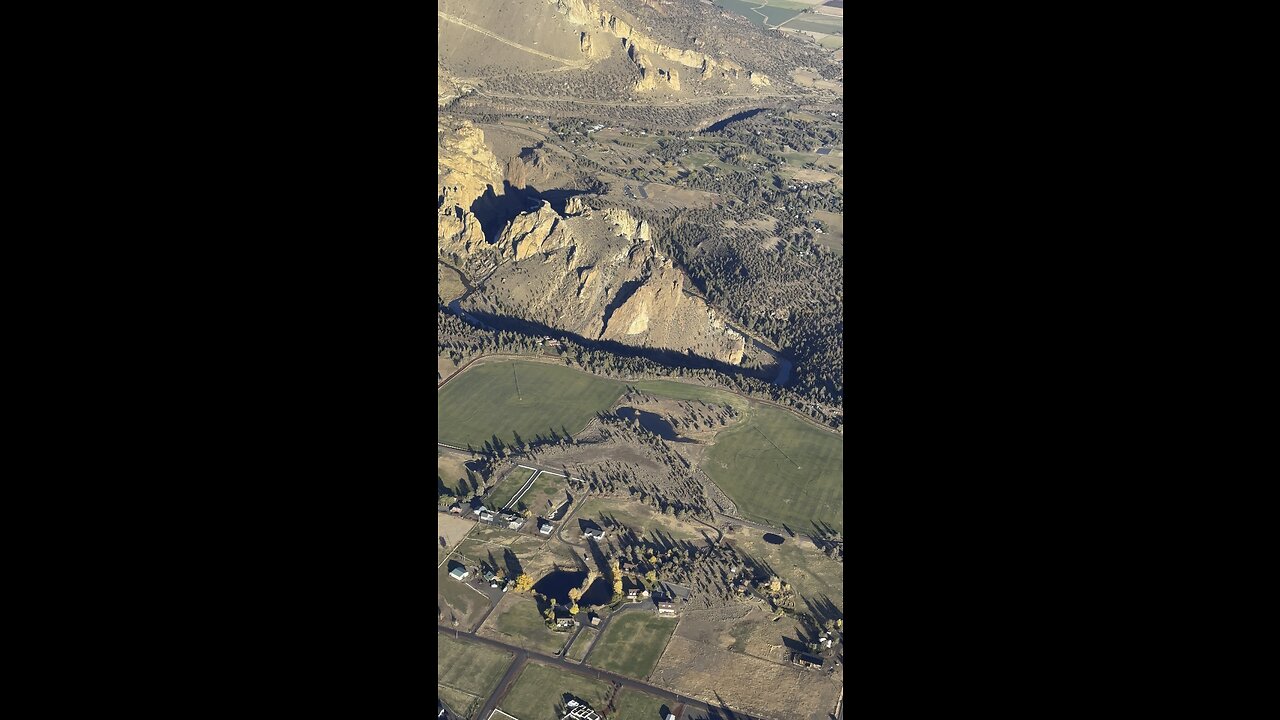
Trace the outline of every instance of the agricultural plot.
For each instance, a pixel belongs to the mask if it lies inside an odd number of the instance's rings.
[[[713,0],[716,4],[743,16],[755,24],[764,27],[777,27],[814,3],[808,3],[796,2],[792,0],[754,0],[750,1],[738,0]]]
[[[515,494],[521,490],[535,471],[526,468],[516,467],[502,480],[497,484],[486,499],[486,506],[495,509],[504,509]]]
[[[629,383],[633,387],[648,394],[681,400],[700,400],[720,404],[730,404],[740,411],[746,411],[749,402],[739,395],[714,388],[691,384],[664,380],[649,380]]]
[[[447,494],[455,496],[467,495],[479,488],[483,479],[481,475],[466,466],[471,457],[467,454],[438,447],[438,494]]]
[[[584,677],[536,662],[529,662],[504,698],[499,703],[499,709],[521,720],[559,720],[564,714],[565,693],[580,698],[594,708],[603,708],[610,689],[609,683]]]
[[[583,629],[566,652],[565,656],[569,659],[581,662],[589,650],[590,647],[597,636],[597,632],[588,627]]]
[[[449,702],[450,706],[465,717],[469,717],[479,705],[477,701],[490,695],[514,658],[513,654],[478,645],[457,641],[439,634],[437,640],[438,663],[437,670],[438,689],[442,691],[451,690],[454,701]],[[460,707],[455,703],[466,698],[472,698],[467,707]]]
[[[517,501],[516,508],[520,510],[528,509],[532,514],[546,517],[561,504],[566,497],[567,481],[558,475],[542,472],[537,477],[527,491]]]
[[[823,234],[815,236],[819,244],[830,249],[838,255],[843,257],[844,223],[843,214],[826,211],[813,211],[812,218],[823,223],[827,229]]]
[[[588,664],[635,678],[644,679],[652,672],[677,625],[677,618],[660,617],[650,612],[631,612],[614,618],[590,654]]]
[[[670,712],[670,707],[668,703],[657,697],[636,690],[624,689],[614,702],[615,712],[610,715],[610,720],[658,720],[666,717]]]
[[[794,17],[783,26],[788,29],[801,30],[829,34],[838,34],[843,32],[843,19],[839,18],[822,16],[807,15],[800,17]]]
[[[539,613],[536,600],[518,594],[513,591],[506,594],[478,632],[478,634],[551,655],[560,650],[571,637],[568,633],[553,632],[546,627],[544,617]]]
[[[456,549],[461,541],[476,524],[476,522],[455,516],[437,513],[438,535],[437,543],[438,555],[437,564],[443,562],[447,554],[452,550]],[[439,543],[439,538],[444,538],[444,544]]]
[[[717,693],[723,697],[725,688],[733,688],[732,704],[734,708],[753,715],[781,720],[809,720],[832,712],[841,688],[825,673],[806,670],[737,653],[712,648],[676,634],[671,640],[649,682],[710,703],[718,703]]]
[[[449,562],[439,568],[437,573],[438,607],[443,611],[439,620],[441,625],[450,626],[452,618],[456,618],[458,628],[465,631],[471,630],[489,606],[488,598],[464,583],[449,576]]]
[[[580,432],[596,412],[608,409],[623,392],[623,384],[557,365],[519,360],[477,364],[452,380],[437,395],[437,410],[441,442],[462,447],[481,447],[495,437],[505,445],[568,433]]]
[[[745,422],[722,433],[708,450],[702,469],[735,501],[742,517],[774,525],[784,524],[797,531],[813,531],[816,523],[824,523],[839,533],[843,531],[843,440],[840,436],[801,420],[788,411],[762,404],[753,408]]]

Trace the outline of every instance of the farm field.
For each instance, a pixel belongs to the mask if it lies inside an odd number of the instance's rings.
[[[592,643],[596,638],[598,633],[588,627],[583,629],[566,652],[565,656],[569,659],[578,661],[582,661],[589,649]]]
[[[832,250],[839,255],[843,257],[844,222],[842,214],[825,211],[813,211],[812,218],[821,222],[828,228],[824,234],[816,236],[819,244]]]
[[[553,632],[546,627],[544,617],[540,614],[535,600],[512,592],[506,594],[478,632],[482,635],[548,654],[554,654],[561,649],[571,636],[567,633]]]
[[[805,9],[817,3],[797,2],[793,0],[713,0],[716,4],[741,15],[745,17],[753,23],[765,27],[776,27]]]
[[[470,458],[467,454],[438,447],[438,492],[445,492],[457,496],[469,493],[477,485],[481,478],[476,472],[469,469],[466,465]]]
[[[439,442],[462,447],[469,445],[479,448],[495,436],[504,444],[512,444],[518,439],[532,442],[537,436],[580,432],[595,413],[609,408],[624,391],[621,383],[552,364],[514,360],[501,362],[477,364],[449,382],[437,395],[437,414],[440,430]]]
[[[533,515],[548,517],[550,512],[555,509],[549,503],[558,505],[565,499],[567,483],[564,478],[544,472],[537,477],[527,492],[521,497],[516,506],[519,510],[528,509]]]
[[[590,655],[588,664],[635,678],[644,679],[651,673],[676,627],[678,620],[674,618],[659,617],[652,612],[631,612],[614,618]]]
[[[445,537],[445,545],[441,546],[437,539],[437,547],[438,553],[437,564],[443,562],[449,551],[455,549],[471,529],[476,525],[475,521],[468,520],[455,516],[437,513],[438,537]]]
[[[661,718],[665,718],[670,711],[669,705],[659,698],[636,690],[624,689],[615,701],[615,712],[611,714],[609,720],[657,720]]]
[[[514,658],[513,654],[474,644],[459,642],[442,635],[437,635],[438,663],[437,670],[438,689],[447,689],[455,691],[457,697],[464,695],[479,699],[488,698]],[[476,707],[460,707],[450,702],[454,710],[469,717]]]
[[[788,411],[765,405],[754,406],[745,422],[722,433],[708,450],[702,468],[737,504],[740,514],[747,519],[777,525],[785,524],[797,532],[813,532],[816,523],[824,523],[838,532],[843,532],[843,437],[798,419]]]
[[[443,612],[439,620],[440,624],[447,626],[451,625],[451,615],[456,616],[459,629],[470,631],[489,606],[488,598],[464,583],[449,576],[449,562],[437,569],[438,606]]]
[[[721,404],[730,404],[740,411],[745,411],[749,403],[746,399],[739,395],[714,388],[691,384],[662,380],[647,380],[629,383],[633,387],[649,394],[681,400],[701,400]]]
[[[529,662],[504,698],[499,702],[499,709],[521,720],[557,720],[563,716],[564,701],[563,694],[568,693],[585,701],[593,708],[603,708],[610,687],[608,683],[583,677],[535,662]]]
[[[829,675],[705,646],[677,634],[671,640],[649,682],[691,696],[708,703],[718,703],[717,694],[724,696],[724,688],[733,688],[732,707],[754,715],[782,720],[809,720],[831,712],[840,693],[840,685],[831,681]]]
[[[836,17],[808,15],[801,17],[795,17],[787,22],[784,27],[790,29],[810,31],[829,34],[842,33],[843,25],[843,19]]]
[[[485,500],[486,506],[496,510],[504,508],[511,499],[520,489],[527,480],[532,476],[534,471],[520,467],[516,467],[502,480],[498,483]]]

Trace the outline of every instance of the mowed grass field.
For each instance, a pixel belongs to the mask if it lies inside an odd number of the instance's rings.
[[[670,704],[657,697],[636,690],[624,689],[615,701],[615,712],[609,716],[609,720],[659,720],[666,717],[666,713],[659,713],[664,707],[670,713]]]
[[[439,634],[437,638],[438,660],[437,678],[439,687],[449,689],[466,695],[482,699],[490,695],[514,658],[513,654],[474,644],[461,642]],[[455,711],[469,715],[474,708],[453,706]]]
[[[596,412],[608,409],[624,391],[624,384],[557,365],[516,360],[475,365],[452,380],[437,395],[439,433],[438,441],[460,447],[472,446],[478,449],[495,435],[505,444],[514,443],[516,434],[527,443],[539,436],[548,437],[553,429],[558,434],[580,432]]]
[[[611,621],[589,656],[587,664],[639,679],[646,679],[656,665],[677,624],[677,618],[661,617],[649,612],[632,612],[616,617]]]
[[[486,506],[495,509],[500,509],[504,507],[532,475],[534,471],[526,468],[516,467],[497,485],[486,499]]]
[[[602,709],[610,687],[608,683],[583,677],[535,662],[529,662],[504,698],[498,704],[499,709],[521,720],[557,720],[564,714],[558,711],[564,707],[563,695],[567,693],[586,701],[592,708]]]
[[[796,532],[813,532],[815,521],[829,525],[838,532],[843,532],[843,437],[802,421],[786,410],[758,404],[743,423],[720,434],[708,452],[702,468],[737,504],[741,515],[747,519],[775,525],[785,524]]]
[[[481,628],[479,634],[525,648],[549,654],[553,654],[565,646],[572,634],[555,632],[546,627],[545,618],[539,613],[536,601],[531,598],[519,595],[514,591],[506,594]]]

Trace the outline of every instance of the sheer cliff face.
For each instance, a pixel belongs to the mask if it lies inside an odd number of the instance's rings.
[[[503,192],[503,172],[500,164],[485,141],[483,132],[466,120],[459,127],[455,129],[438,126],[438,136],[441,147],[438,156],[438,184],[440,188],[439,197],[445,205],[452,204],[468,211],[475,200],[483,195],[491,187],[496,195]]]
[[[741,361],[745,345],[742,336],[722,325],[701,299],[684,293],[684,276],[669,260],[658,253],[648,223],[619,208],[593,209],[580,195],[570,199],[562,216],[547,201],[513,217],[489,238],[470,209],[474,201],[490,190],[503,188],[503,171],[478,129],[465,124],[456,130],[443,129],[440,138],[443,150],[439,162],[438,254],[457,261],[475,279],[488,276],[463,305],[468,310],[514,316],[591,339],[611,340],[630,345],[686,352],[735,364]]]
[[[696,69],[697,73],[709,77],[716,75],[737,77],[739,71],[748,72],[743,66],[725,58],[716,58],[695,50],[679,48],[662,42],[637,29],[595,0],[546,0],[571,23],[590,28],[591,32],[615,39],[621,39],[631,58],[640,68],[642,76],[635,89],[640,92],[664,88],[676,91],[680,90],[679,73],[675,65]],[[752,84],[756,86],[770,85],[769,79],[761,73],[750,73]],[[587,54],[596,42],[589,40],[589,32],[581,32],[583,52]]]

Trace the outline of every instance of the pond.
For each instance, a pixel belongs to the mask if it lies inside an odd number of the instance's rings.
[[[775,534],[767,533],[763,535],[763,539],[768,543],[778,545],[783,544],[784,538]]]
[[[572,571],[558,571],[549,574],[534,585],[533,589],[560,603],[568,604],[569,600],[568,591],[573,588],[580,587],[586,576],[586,572]],[[580,606],[591,605],[602,605],[608,602],[612,597],[612,589],[603,578],[597,578],[578,601]]]
[[[629,407],[622,407],[617,410],[616,414],[628,421],[638,416],[641,427],[669,441],[680,442],[694,442],[679,435],[668,421],[653,413],[642,411]]]

